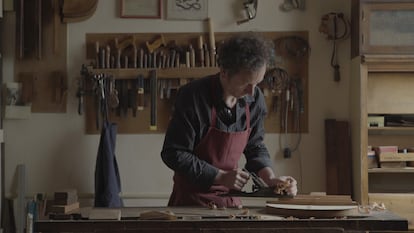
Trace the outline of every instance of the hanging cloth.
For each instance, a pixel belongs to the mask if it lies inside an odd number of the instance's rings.
[[[115,155],[117,125],[108,121],[107,103],[106,100],[108,98],[103,98],[102,102],[104,119],[102,127],[96,163],[95,174],[95,200],[94,207],[122,207],[123,205],[122,199],[120,198],[121,186],[119,171]],[[105,93],[109,93],[106,90]]]

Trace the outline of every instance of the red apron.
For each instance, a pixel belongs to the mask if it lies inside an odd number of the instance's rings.
[[[206,135],[202,139],[195,149],[195,155],[201,159],[218,168],[227,171],[236,169],[238,166],[238,162],[242,154],[247,143],[250,132],[250,111],[247,103],[245,107],[246,115],[246,130],[238,132],[228,132],[222,131],[216,128],[216,110],[214,106],[212,107],[211,116],[211,124]],[[242,204],[240,198],[218,196],[218,194],[224,194],[229,192],[229,189],[220,185],[213,185],[207,190],[201,188],[193,184],[183,175],[175,173],[173,178],[174,180],[174,187],[168,203],[169,206],[198,206],[196,205],[208,206],[212,201],[218,207],[236,207]]]

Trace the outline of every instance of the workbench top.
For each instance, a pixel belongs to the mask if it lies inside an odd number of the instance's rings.
[[[345,230],[358,231],[393,230],[404,231],[408,229],[408,221],[388,211],[372,211],[371,213],[341,218],[302,218],[284,217],[266,214],[264,207],[246,207],[242,209],[212,209],[196,207],[127,207],[121,209],[121,220],[91,220],[83,218],[79,220],[39,220],[34,223],[35,232],[98,232],[102,231],[109,232],[130,232],[141,229],[148,229],[144,232],[165,232],[165,229],[169,229],[169,232],[194,232],[204,232],[205,229],[221,229],[221,232],[241,232],[236,229],[243,229],[244,233],[246,229],[250,229],[254,232],[267,232],[263,229],[307,228],[305,229],[321,228],[340,228]],[[139,214],[149,211],[170,211],[177,216],[177,220],[139,220]],[[82,209],[82,217],[84,217],[91,208]]]

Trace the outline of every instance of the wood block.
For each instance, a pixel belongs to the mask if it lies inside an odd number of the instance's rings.
[[[54,195],[54,204],[57,205],[69,205],[77,202],[78,201],[77,190],[73,189],[67,189],[69,190],[64,190],[55,192]]]
[[[177,218],[173,212],[169,211],[148,211],[140,214],[140,220],[176,220]]]
[[[79,206],[79,202],[77,202],[67,205],[52,205],[50,208],[50,212],[55,213],[68,213],[73,211],[79,209],[80,205]]]
[[[102,208],[93,208],[89,213],[89,214],[88,218],[92,220],[120,220],[121,218],[121,211],[120,209]]]

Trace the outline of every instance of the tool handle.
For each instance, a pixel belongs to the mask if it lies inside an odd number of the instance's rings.
[[[151,98],[151,107],[150,126],[150,130],[153,131],[157,130],[157,124],[156,126],[157,118],[157,114],[156,110],[157,104],[156,106],[157,98],[157,81],[156,72],[155,70],[151,70],[150,75],[150,80]]]
[[[137,79],[138,83],[137,94],[137,110],[143,110],[144,108],[144,104],[145,100],[144,98],[145,94],[144,87],[144,77],[141,75],[139,75]]]

